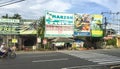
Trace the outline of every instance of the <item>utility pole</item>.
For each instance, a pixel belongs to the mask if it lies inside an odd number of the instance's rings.
[[[110,11],[111,12],[103,12],[101,13],[104,17],[104,36],[107,36],[106,32],[107,34],[107,28],[106,27],[108,23],[108,19],[107,21],[108,18],[105,16],[103,15],[105,14],[109,14],[111,16],[112,15],[113,16],[111,20],[115,21],[114,20],[114,15],[116,15],[120,14],[120,12],[116,12],[114,13]]]
[[[106,36],[106,27],[108,23],[107,22],[107,17],[103,15],[106,13],[111,13],[109,12],[103,12],[101,13],[104,17],[104,22],[103,27],[104,25],[104,36]]]
[[[106,35],[106,30],[107,22],[107,18],[105,16],[105,21],[104,25],[105,23],[104,35],[105,37]]]

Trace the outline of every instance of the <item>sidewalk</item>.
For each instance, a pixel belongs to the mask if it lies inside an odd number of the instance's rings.
[[[26,54],[39,53],[52,53],[57,51],[16,51],[16,54]]]

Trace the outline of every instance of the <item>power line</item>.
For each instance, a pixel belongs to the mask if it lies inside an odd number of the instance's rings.
[[[15,1],[15,0],[4,1],[4,0],[1,2],[0,3],[0,4],[4,4]]]
[[[18,3],[26,0],[18,0],[20,1],[16,1],[12,2],[12,1],[8,3],[6,3],[2,5],[0,5],[0,7],[6,6],[9,5],[16,3]]]

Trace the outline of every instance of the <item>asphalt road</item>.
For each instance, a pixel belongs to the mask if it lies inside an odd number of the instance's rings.
[[[46,52],[34,52],[30,53],[32,52],[24,53],[25,52],[21,53],[18,53],[16,58],[14,59],[8,59],[10,58],[4,59],[0,59],[0,69],[108,69],[111,67],[109,66],[116,67],[114,66],[119,66],[120,62],[120,49],[111,49],[109,50],[97,50],[81,51],[62,51]]]

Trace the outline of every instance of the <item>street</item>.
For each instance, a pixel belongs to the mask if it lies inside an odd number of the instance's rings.
[[[17,53],[17,57],[14,59],[7,58],[5,59],[0,59],[0,69],[9,69],[7,68],[12,69],[109,69],[111,67],[118,66],[120,63],[120,51],[119,51],[120,49],[105,49],[101,50],[93,50],[77,51],[73,50],[71,51],[63,50],[51,52],[35,52],[21,53]]]

